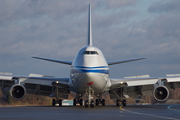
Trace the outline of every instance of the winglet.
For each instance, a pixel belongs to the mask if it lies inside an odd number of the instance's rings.
[[[88,46],[92,46],[92,35],[91,22],[91,4],[89,4],[88,18],[88,33],[87,44]]]

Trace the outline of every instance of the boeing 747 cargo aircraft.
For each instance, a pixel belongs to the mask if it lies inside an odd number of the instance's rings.
[[[146,59],[147,58],[141,58],[124,60],[114,61],[106,61],[101,50],[94,46],[93,47],[92,39],[91,16],[91,5],[89,5],[88,16],[88,27],[87,46],[83,47],[77,54],[73,61],[66,61],[37,57],[32,57],[34,58],[58,63],[65,64],[70,66],[70,77],[65,78],[43,77],[22,76],[4,75],[0,75],[0,83],[2,90],[9,87],[10,89],[9,91],[12,98],[16,100],[20,100],[24,98],[26,94],[34,94],[47,96],[52,97],[52,106],[55,106],[55,104],[59,104],[59,106],[62,106],[62,99],[67,99],[70,92],[71,91],[77,94],[74,100],[74,107],[78,102],[82,107],[83,101],[82,97],[87,95],[87,99],[84,100],[84,106],[86,107],[90,106],[92,107],[100,105],[105,106],[105,99],[102,99],[102,94],[108,91],[111,99],[116,99],[116,105],[118,106],[121,104],[126,107],[126,98],[131,97],[136,97],[140,96],[153,95],[157,101],[164,101],[168,99],[169,95],[169,89],[175,89],[180,87],[180,77],[176,76],[165,77],[159,78],[141,77],[131,78],[113,79],[109,77],[109,66],[122,63],[129,62]],[[96,96],[97,98],[94,102],[92,95]]]

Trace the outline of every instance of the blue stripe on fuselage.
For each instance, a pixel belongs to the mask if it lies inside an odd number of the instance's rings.
[[[94,67],[88,67],[78,66],[74,66],[74,68],[86,68],[90,69],[99,68],[108,68],[108,66],[104,66]]]
[[[109,70],[96,70],[98,69],[94,70],[88,70],[82,69],[78,69],[78,71],[86,73],[91,73],[89,72],[94,73],[102,73],[109,74]]]
[[[104,66],[92,67],[88,67],[78,66],[74,66],[73,69],[84,73],[102,73],[109,74],[109,71],[108,66]]]

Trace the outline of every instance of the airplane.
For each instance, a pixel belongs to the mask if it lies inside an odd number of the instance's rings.
[[[32,57],[32,58],[54,62],[63,64],[70,65],[71,69],[70,70],[70,77],[64,78],[58,78],[47,76],[37,77],[39,76],[24,76],[4,75],[0,75],[0,85],[2,90],[9,88],[9,92],[11,97],[16,100],[20,100],[24,98],[27,93],[30,94],[42,95],[52,97],[52,107],[59,103],[59,106],[62,106],[62,99],[67,99],[70,91],[77,94],[73,101],[73,105],[75,106],[79,103],[83,107],[83,101],[82,97],[87,95],[87,99],[84,102],[84,106],[87,107],[89,106],[93,108],[96,104],[96,106],[100,105],[105,106],[105,99],[102,99],[102,95],[106,92],[110,92],[109,93],[111,99],[116,99],[116,106],[122,105],[126,107],[126,98],[131,97],[137,97],[141,96],[152,95],[157,101],[161,102],[167,100],[169,96],[169,89],[175,89],[180,87],[180,76],[174,75],[175,76],[170,76],[159,78],[152,78],[147,76],[122,78],[114,79],[109,77],[109,66],[112,65],[129,62],[146,59],[147,58],[140,58],[123,60],[113,61],[109,61],[107,62],[101,50],[94,46],[93,47],[92,39],[91,16],[91,4],[89,4],[88,15],[88,25],[87,46],[86,46],[79,50],[73,62],[71,61],[65,61],[39,57]],[[98,98],[94,102],[92,95]]]

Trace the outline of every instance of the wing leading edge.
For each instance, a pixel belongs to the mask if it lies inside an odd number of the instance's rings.
[[[116,79],[110,79],[111,81],[111,88],[117,88],[121,86],[123,84],[127,86],[128,87],[139,86],[148,85],[152,85],[157,84],[159,80],[165,81],[163,82],[165,83],[169,83],[180,82],[180,76],[175,76],[177,77],[170,77],[154,78],[132,78]]]
[[[57,82],[59,86],[64,88],[68,88],[69,86],[68,87],[69,78],[61,78],[45,77],[34,77],[18,76],[8,76],[0,75],[0,81],[17,81],[17,80],[21,83],[34,84],[41,85],[52,86],[52,83],[56,82],[56,84]]]
[[[73,63],[69,61],[56,60],[47,58],[37,57],[31,57],[33,58],[43,60],[54,62],[65,64],[70,65]]]
[[[112,65],[117,64],[129,62],[140,60],[146,59],[148,58],[137,58],[135,59],[130,59],[124,60],[114,61],[110,61],[109,60],[108,65]]]

